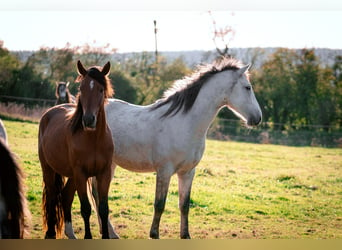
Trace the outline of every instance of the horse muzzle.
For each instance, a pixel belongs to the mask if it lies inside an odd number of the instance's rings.
[[[95,130],[96,128],[96,116],[92,114],[86,114],[84,115],[83,116],[82,121],[84,129],[85,130]]]
[[[262,120],[262,116],[260,115],[256,116],[249,117],[248,121],[247,119],[247,125],[250,126],[256,126],[260,124]]]

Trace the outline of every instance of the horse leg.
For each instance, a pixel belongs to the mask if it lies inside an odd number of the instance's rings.
[[[78,194],[81,206],[81,214],[84,221],[85,233],[84,239],[92,239],[92,237],[90,229],[90,223],[89,219],[91,214],[91,206],[88,199],[87,192],[87,178],[83,175],[79,173],[77,177],[74,173],[74,180],[76,185],[76,189]]]
[[[92,177],[91,180],[91,193],[93,198],[92,200],[94,208],[97,214],[100,230],[101,235],[102,233],[102,224],[101,219],[99,215],[99,196],[97,188],[97,181],[96,177]],[[121,238],[117,235],[112,224],[111,223],[109,217],[108,220],[108,226],[109,238],[112,239],[117,239]],[[113,176],[113,174],[111,178],[112,180]],[[113,167],[112,170],[114,170]],[[115,171],[111,172],[114,173],[114,172]]]
[[[195,168],[194,168],[188,172],[184,173],[177,173],[178,175],[178,179],[179,201],[179,207],[181,214],[181,216],[180,237],[183,239],[189,239],[191,238],[189,233],[188,218],[189,211],[190,201],[191,188],[193,179],[195,172]]]
[[[107,168],[103,172],[96,176],[97,181],[98,179],[97,185],[99,204],[98,208],[101,221],[102,221],[102,238],[104,239],[108,239],[109,237],[108,224],[109,219],[108,198],[109,187],[111,182],[114,170],[110,164],[109,164]],[[118,239],[119,237],[114,231],[114,237]]]
[[[173,174],[169,173],[157,172],[156,183],[156,190],[155,194],[154,211],[153,220],[150,231],[150,238],[155,239],[159,239],[159,230],[160,220],[165,207],[165,204],[169,186],[171,175]]]
[[[62,200],[64,216],[65,227],[64,232],[66,236],[70,239],[76,239],[72,224],[71,209],[72,204],[76,190],[75,184],[73,179],[69,178],[65,186],[62,191]]]

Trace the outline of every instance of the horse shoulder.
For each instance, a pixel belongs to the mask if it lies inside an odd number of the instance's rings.
[[[64,107],[64,105],[57,105],[59,106],[55,106],[47,110],[41,117],[39,126],[43,129],[48,127],[51,129],[55,129],[63,126],[66,122],[65,116],[66,118],[68,111],[69,113],[68,108],[72,108],[68,106],[66,106],[67,108]]]

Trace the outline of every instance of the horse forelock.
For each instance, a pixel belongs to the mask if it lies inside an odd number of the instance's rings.
[[[165,91],[163,96],[163,100],[159,102],[154,106],[153,105],[152,110],[158,109],[166,104],[171,103],[170,107],[168,109],[161,117],[166,117],[170,115],[176,115],[183,107],[183,112],[186,113],[191,109],[197,97],[199,92],[203,86],[208,80],[210,78],[217,73],[228,70],[232,70],[235,71],[239,69],[243,66],[241,62],[233,58],[222,57],[217,60],[211,64],[199,65],[195,71],[191,75],[184,78],[180,80],[175,81],[172,87]]]
[[[101,67],[95,66],[93,66],[87,70],[87,75],[98,82],[104,87],[105,91],[105,98],[109,98],[113,96],[114,92],[111,82],[108,76],[103,74],[101,71]],[[76,82],[81,82],[85,77],[86,76],[79,75],[76,80]]]

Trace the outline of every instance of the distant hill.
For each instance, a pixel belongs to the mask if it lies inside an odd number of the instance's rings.
[[[192,68],[199,64],[205,63],[209,63],[213,61],[217,55],[216,50],[206,51],[195,50],[193,51],[162,51],[158,53],[165,57],[168,62],[171,62],[176,59],[180,57],[183,59],[187,66]],[[230,53],[236,58],[240,60],[244,63],[252,63],[254,68],[260,68],[262,64],[266,61],[269,56],[275,52],[279,48],[231,48]],[[324,65],[331,66],[334,62],[336,55],[342,56],[342,49],[336,49],[316,48],[315,51],[316,56],[320,59],[321,64]],[[123,62],[134,55],[140,53],[134,52],[136,53],[131,52],[129,53],[117,53],[113,54],[112,58],[114,61]],[[12,51],[12,53],[17,55],[21,61],[25,62],[28,58],[28,57],[34,53],[34,51]],[[295,49],[299,53],[301,49]]]
[[[274,53],[278,48],[233,48],[229,51],[236,59],[241,60],[244,64],[252,63],[254,68],[260,68],[270,55]],[[217,55],[216,50],[210,51],[191,51],[169,52],[160,52],[160,54],[164,56],[169,60],[173,60],[181,56],[189,67],[193,67],[201,63],[209,63],[213,61]],[[335,56],[342,56],[342,49],[332,49],[318,48],[313,50],[315,50],[315,54],[319,59],[322,65],[332,66],[335,61]],[[298,54],[302,49],[296,49]]]

